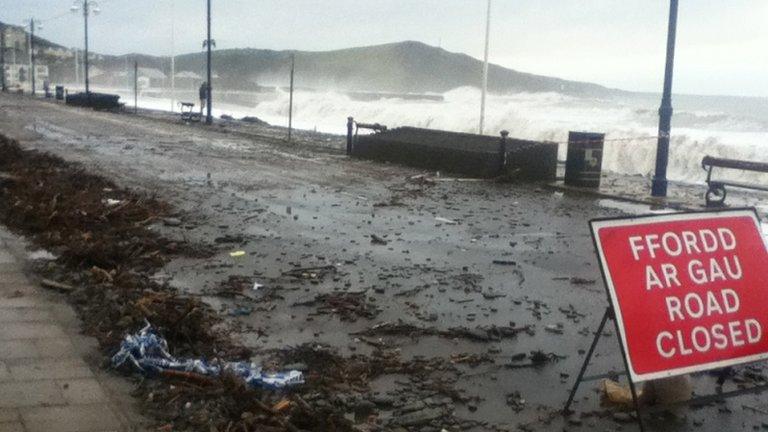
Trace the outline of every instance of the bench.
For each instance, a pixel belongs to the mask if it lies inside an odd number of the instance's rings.
[[[182,121],[193,122],[199,122],[201,119],[201,114],[194,110],[195,104],[188,102],[178,102],[181,109],[181,117]]]
[[[754,162],[705,156],[702,161],[702,168],[708,172],[706,181],[708,186],[708,189],[705,197],[707,206],[716,206],[723,205],[726,197],[726,186],[747,189],[763,191],[768,192],[768,186],[763,186],[755,184],[718,180],[712,180],[712,172],[714,167],[764,173],[768,173],[768,163],[758,162]]]
[[[355,122],[356,127],[355,134],[357,137],[359,129],[367,129],[372,130],[377,133],[384,132],[388,129],[386,125],[382,125],[378,123],[363,123]]]

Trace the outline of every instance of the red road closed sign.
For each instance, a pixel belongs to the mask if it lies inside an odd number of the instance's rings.
[[[673,214],[623,219],[604,219],[591,221],[592,231],[632,380],[641,381],[711,369],[768,358],[768,248],[760,230],[759,220],[754,210],[731,210],[727,211]]]

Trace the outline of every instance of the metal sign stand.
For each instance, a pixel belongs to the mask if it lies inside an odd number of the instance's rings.
[[[573,413],[570,409],[579,386],[583,382],[606,377],[606,375],[598,375],[590,377],[583,377],[609,318],[614,322],[616,334],[620,336],[621,332],[613,310],[605,269],[600,266],[602,277],[607,296],[607,306],[591,345],[587,353],[582,366],[562,412],[564,416]],[[751,387],[738,389],[726,392],[719,391],[715,394],[699,396],[673,405],[679,405],[684,404],[696,406],[702,406],[717,401],[723,401],[729,398],[750,394],[758,394],[768,390],[768,384],[762,384]],[[641,407],[638,400],[636,388],[630,372],[627,353],[620,337],[618,337],[622,357],[632,396],[637,422],[641,432],[645,431],[642,419]],[[657,407],[646,407],[643,411],[654,412],[671,407],[666,405]],[[758,218],[757,211],[753,208],[736,208],[731,211],[748,210],[753,211]],[[592,231],[594,247],[598,250],[597,238],[594,231]],[[705,214],[710,211],[687,211],[680,214],[700,213]],[[618,218],[606,218],[602,220],[615,219],[625,219],[620,217]],[[651,216],[639,216],[642,217],[653,217]]]
[[[602,333],[609,318],[615,322],[613,310],[609,305],[606,309],[591,345],[586,355],[585,359],[562,412],[564,416],[572,413],[570,408],[575,398],[576,393],[581,383],[607,377],[603,374],[590,377],[584,376]],[[751,387],[741,388],[726,392],[718,392],[715,394],[699,396],[674,405],[685,404],[695,406],[702,406],[731,398],[752,394],[758,394],[768,390],[768,383]],[[625,366],[625,373],[628,379],[633,401],[637,422],[641,432],[645,431],[641,415],[643,411],[654,412],[670,407],[667,406],[655,408],[651,407],[641,411],[641,407],[638,400],[635,383],[632,381],[623,347],[619,342],[622,352],[622,356]]]
[[[581,382],[591,380],[583,378],[596,347],[609,318],[613,321],[616,326],[616,331],[619,335],[618,323],[616,322],[612,307],[608,306],[605,311],[597,330],[595,336],[587,353],[585,359],[563,410],[563,414],[567,415],[571,413],[570,407]],[[632,381],[623,345],[619,343],[625,368],[626,376],[627,376],[633,401],[637,422],[641,432],[645,430],[642,420],[640,406],[637,395],[635,383]]]

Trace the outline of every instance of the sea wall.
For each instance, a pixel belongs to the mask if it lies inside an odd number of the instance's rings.
[[[475,177],[487,178],[504,175],[521,180],[539,180],[550,181],[555,180],[558,144],[552,143],[505,138],[506,162],[502,170],[502,138],[489,136],[410,127],[401,127],[368,135],[356,135],[353,140],[352,155],[359,158],[392,162],[409,166]]]

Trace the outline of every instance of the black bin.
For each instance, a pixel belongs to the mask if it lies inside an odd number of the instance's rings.
[[[569,132],[565,177],[565,184],[571,186],[593,188],[599,188],[600,182],[604,143],[604,139],[605,135],[601,133],[579,132]]]
[[[64,86],[55,86],[55,99],[58,100],[64,100]]]

